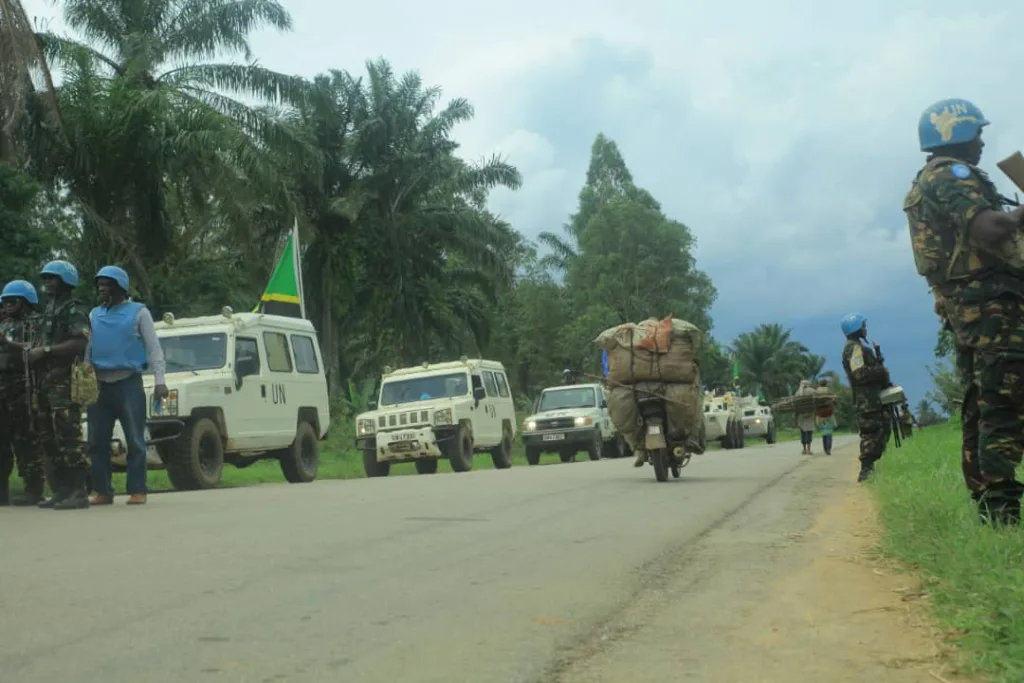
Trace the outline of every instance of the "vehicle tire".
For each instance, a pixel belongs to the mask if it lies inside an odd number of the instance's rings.
[[[492,461],[495,469],[509,469],[512,465],[512,454],[511,456],[512,440],[511,429],[507,424],[503,428],[502,440],[498,447],[491,451]]]
[[[319,442],[315,428],[309,422],[299,422],[295,438],[291,447],[280,452],[278,457],[284,478],[290,483],[307,483],[315,480],[318,472],[319,460]]]
[[[525,449],[525,454],[527,461],[529,465],[538,465],[540,461],[541,455],[541,451],[535,447],[531,447],[527,446]]]
[[[722,440],[722,448],[728,450],[734,448],[734,441],[735,431],[734,427],[735,423],[731,418],[727,422],[724,436]]]
[[[668,475],[667,458],[669,457],[666,449],[658,449],[650,451],[649,457],[654,469],[657,482],[663,482],[667,481]]]
[[[601,434],[599,430],[595,430],[594,433],[593,440],[587,450],[588,458],[592,461],[600,460],[603,444]]]
[[[559,454],[560,461],[563,463],[570,463],[575,461],[576,455],[576,451],[560,451]]]
[[[745,448],[745,431],[742,422],[737,421],[737,438],[736,442],[737,444],[736,448],[741,449]]]
[[[215,422],[207,417],[189,421],[180,437],[173,444],[174,449],[167,464],[167,474],[176,490],[185,490],[210,489],[218,486],[221,480],[224,458],[224,445],[218,428]]]
[[[777,440],[777,433],[775,423],[771,422],[767,433],[765,437],[766,444],[775,444]]]
[[[390,471],[390,462],[378,462],[377,457],[376,450],[363,450],[362,453],[365,475],[369,478],[378,477],[387,477]]]
[[[462,472],[471,471],[473,466],[473,445],[470,433],[466,426],[460,425],[457,431],[455,438],[448,441],[444,450],[447,457],[454,472]]]
[[[621,435],[617,435],[602,444],[602,457],[609,459],[616,459],[624,457],[624,440]]]
[[[420,474],[436,474],[438,467],[438,460],[434,458],[430,458],[426,459],[419,459],[415,461],[415,467],[419,475]]]

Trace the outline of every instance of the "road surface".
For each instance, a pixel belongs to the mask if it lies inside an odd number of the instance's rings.
[[[551,683],[576,681],[739,680],[713,677],[706,655],[710,633],[742,617],[744,605],[729,605],[713,577],[731,575],[756,584],[760,565],[769,565],[779,540],[808,528],[821,501],[856,475],[855,452],[850,437],[839,437],[833,456],[801,456],[797,442],[696,456],[678,481],[655,483],[652,468],[633,469],[631,459],[454,474],[274,485],[152,497],[146,507],[108,506],[74,513],[0,508],[0,671],[3,679],[20,683],[136,683],[321,681],[363,683]],[[710,581],[706,592],[691,597],[685,631],[647,641],[649,653],[631,674],[602,676],[592,663],[632,637],[691,586]]]

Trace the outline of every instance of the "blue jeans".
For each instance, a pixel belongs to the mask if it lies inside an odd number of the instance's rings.
[[[832,447],[833,435],[831,434],[823,434],[822,437],[823,448],[827,454],[830,452]]]
[[[147,493],[147,471],[145,433],[147,400],[141,375],[135,375],[113,383],[99,382],[99,396],[97,402],[88,409],[88,431],[89,451],[92,469],[92,484],[94,493],[113,496],[111,463],[111,442],[115,420],[120,422],[126,440],[127,456],[127,491],[129,495]]]

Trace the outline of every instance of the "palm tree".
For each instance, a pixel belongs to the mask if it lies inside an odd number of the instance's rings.
[[[64,179],[84,205],[87,219],[84,261],[113,254],[134,265],[143,286],[151,292],[154,280],[181,277],[174,272],[216,210],[221,216],[243,216],[270,193],[281,202],[284,183],[271,151],[300,145],[267,111],[243,104],[224,94],[224,90],[268,101],[301,101],[306,85],[300,78],[284,76],[254,64],[211,63],[206,61],[222,53],[236,53],[251,61],[247,34],[268,25],[284,31],[292,26],[287,12],[274,0],[68,0],[64,9],[65,22],[81,41],[44,32],[40,37],[53,63],[64,69],[65,81],[59,92],[68,130],[67,142],[54,141],[46,161],[52,179]]]
[[[768,398],[776,398],[788,393],[799,380],[805,377],[808,368],[807,349],[801,344],[791,339],[791,330],[784,329],[780,324],[762,324],[750,332],[740,334],[733,342],[732,349],[741,370],[741,385],[748,390],[760,385]]]

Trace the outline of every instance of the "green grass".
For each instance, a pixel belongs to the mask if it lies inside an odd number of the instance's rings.
[[[871,485],[877,496],[884,530],[881,545],[883,553],[916,571],[925,582],[937,622],[957,641],[964,672],[985,674],[997,683],[1019,683],[1024,680],[1024,534],[1020,530],[992,529],[977,522],[976,509],[962,481],[959,459],[961,431],[956,423],[917,430],[901,449],[889,448]]]

